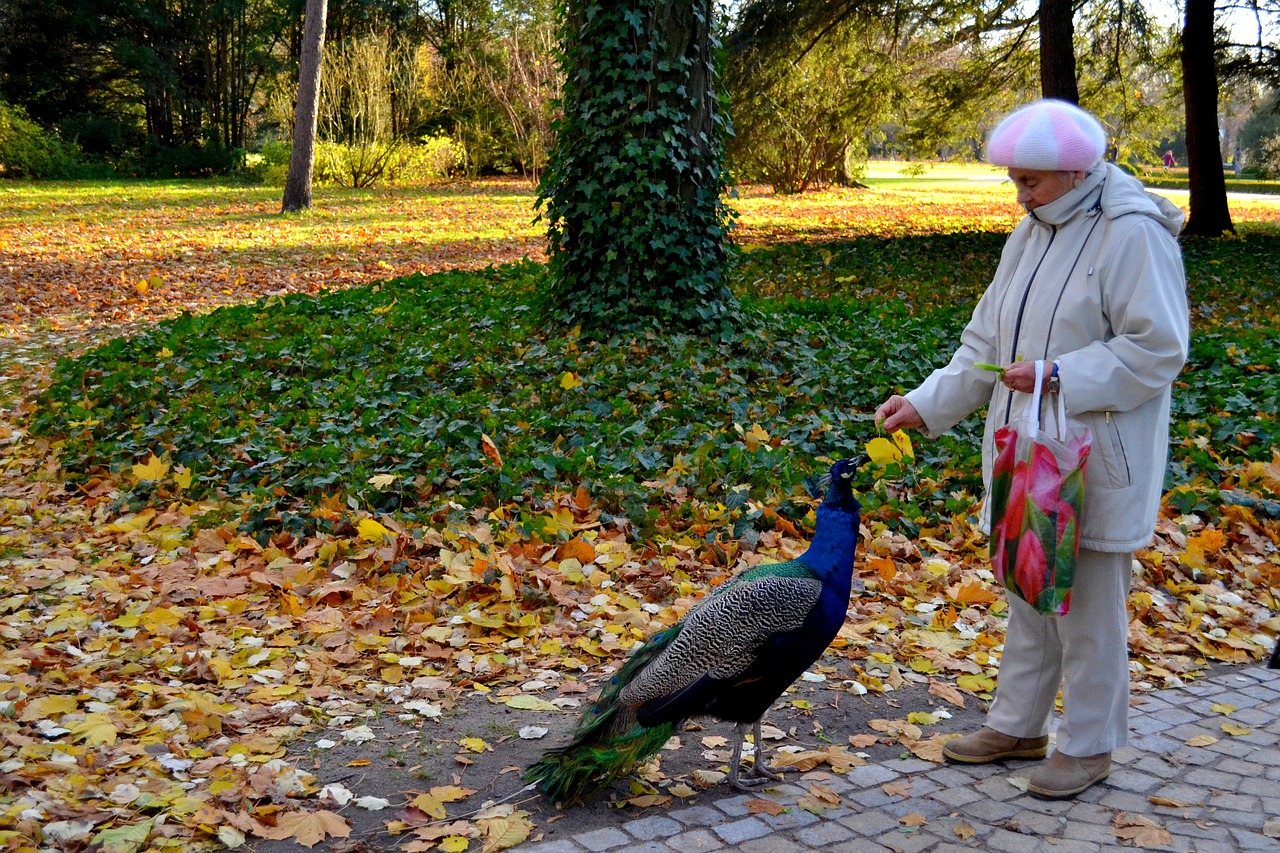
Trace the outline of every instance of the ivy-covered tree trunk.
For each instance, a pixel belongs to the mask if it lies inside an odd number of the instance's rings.
[[[1214,34],[1215,0],[1187,0],[1186,5],[1181,57],[1185,106],[1190,214],[1183,233],[1187,235],[1217,237],[1226,232],[1234,232],[1227,200],[1218,122],[1218,87]]]
[[[725,188],[722,135],[728,126],[717,97],[711,0],[623,0],[602,5],[592,0],[563,0],[562,41],[564,70],[563,117],[557,124],[557,140],[540,187],[539,199],[549,226],[552,310],[559,319],[598,331],[647,324],[710,332],[735,315],[737,304],[725,283],[726,239],[731,214],[721,198]]]

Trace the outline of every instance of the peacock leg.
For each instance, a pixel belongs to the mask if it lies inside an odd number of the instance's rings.
[[[762,718],[756,720],[753,725],[753,736],[755,748],[753,758],[752,775],[776,782],[783,782],[783,777],[769,768],[765,763],[764,757],[761,726],[762,726]]]
[[[741,723],[736,726],[736,741],[728,781],[736,789],[749,792],[770,782],[782,781],[781,777],[764,767],[761,746],[760,720],[753,724]],[[755,745],[753,764],[749,775],[744,778],[741,772],[741,762],[742,746],[748,727],[752,725]]]
[[[746,723],[740,723],[735,727],[736,737],[733,755],[731,761],[728,782],[736,789],[748,792],[764,784],[767,780],[763,778],[742,778],[740,771],[742,748],[743,742],[750,724]]]

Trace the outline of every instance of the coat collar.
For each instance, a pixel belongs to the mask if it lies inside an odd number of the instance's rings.
[[[1105,180],[1107,173],[1105,164],[1100,163],[1092,168],[1078,186],[1073,188],[1059,198],[1050,203],[1029,211],[1028,216],[1036,223],[1047,226],[1056,226],[1061,225],[1083,212],[1088,212],[1098,209],[1100,198],[1099,188]]]

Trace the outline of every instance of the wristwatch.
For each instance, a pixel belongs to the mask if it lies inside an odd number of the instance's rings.
[[[1054,361],[1052,372],[1047,383],[1047,392],[1055,394],[1060,392],[1059,365]]]

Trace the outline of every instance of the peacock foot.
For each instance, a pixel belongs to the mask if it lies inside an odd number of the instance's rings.
[[[744,773],[735,772],[731,773],[728,781],[736,789],[748,792],[772,783],[783,782],[783,777],[768,767],[762,764],[757,765],[753,762],[751,768]]]
[[[784,781],[783,776],[772,768],[762,763],[758,764],[753,763],[751,770],[751,775],[757,777],[762,777],[768,780],[776,782],[780,782]]]

